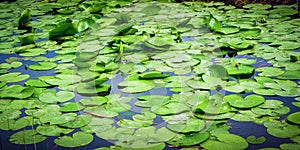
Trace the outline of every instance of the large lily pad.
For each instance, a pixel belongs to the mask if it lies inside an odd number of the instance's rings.
[[[121,89],[122,92],[129,93],[137,93],[144,92],[150,90],[155,87],[155,86],[152,81],[138,80],[131,80],[133,81],[129,80],[131,81],[124,81],[118,84],[119,87],[125,87]]]
[[[50,70],[56,67],[58,65],[56,63],[52,62],[39,62],[39,63],[34,65],[30,65],[29,68],[33,70]]]
[[[38,134],[39,133],[35,130],[24,130],[20,131],[12,135],[9,140],[11,140],[9,141],[15,144],[31,144],[38,143],[43,141],[48,137]]]
[[[201,146],[208,150],[213,150],[217,149],[221,150],[234,149],[245,149],[249,146],[248,145],[247,141],[243,138],[237,135],[231,134],[217,134],[216,137],[216,139],[210,139],[201,144]]]
[[[235,107],[240,108],[249,108],[257,106],[263,103],[265,100],[262,96],[256,95],[248,95],[248,96],[244,98],[241,96],[237,94],[230,94],[232,95],[228,95],[224,97],[224,101],[230,102],[229,103],[229,104]]]
[[[71,136],[64,136],[54,140],[54,142],[58,145],[65,147],[76,147],[83,146],[87,145],[93,141],[93,136],[90,134],[81,132],[77,132],[73,134],[71,138]]]
[[[29,78],[30,76],[27,74],[22,74],[19,72],[15,72],[6,74],[0,76],[0,81],[3,82],[17,82],[25,80]]]
[[[300,112],[298,112],[288,115],[287,120],[294,123],[299,124],[300,124]]]
[[[168,144],[175,146],[190,146],[202,143],[203,142],[209,138],[210,136],[211,135],[207,132],[198,132],[200,133],[184,134],[179,134],[172,139],[173,140],[168,141]]]
[[[64,91],[60,91],[56,93],[55,91],[46,91],[42,92],[39,96],[39,99],[43,102],[48,103],[52,103],[63,102],[71,100],[75,96],[73,92]]]

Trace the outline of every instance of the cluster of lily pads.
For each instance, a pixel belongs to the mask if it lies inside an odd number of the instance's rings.
[[[268,140],[264,137],[250,136],[246,138],[229,132],[230,125],[225,123],[230,119],[241,122],[253,122],[265,126],[269,134],[278,138],[289,138],[293,142],[281,144],[280,147],[262,148],[266,150],[285,149],[300,149],[300,111],[291,112],[290,108],[274,97],[292,97],[294,101],[286,102],[300,108],[300,62],[300,43],[300,20],[297,16],[296,5],[281,5],[275,6],[259,4],[249,4],[240,9],[217,2],[206,3],[202,2],[194,2],[174,3],[125,1],[59,0],[54,2],[29,0],[15,2],[0,2],[0,29],[0,55],[18,54],[18,57],[10,57],[0,64],[0,130],[17,131],[9,137],[9,142],[16,144],[34,144],[45,141],[49,137],[55,137],[54,143],[63,147],[75,147],[88,146],[95,139],[99,138],[112,142],[114,146],[104,147],[99,144],[97,149],[163,149],[169,147],[175,147],[185,149],[197,149],[201,148],[210,150],[245,149],[251,144],[262,144]],[[34,73],[50,70],[54,71],[55,75],[41,75],[36,78],[15,70],[22,67]],[[129,112],[133,112],[128,118],[120,116]],[[51,52],[56,54],[52,57],[46,57]],[[163,91],[158,94],[152,91],[157,90]],[[26,64],[27,60],[33,63]]]

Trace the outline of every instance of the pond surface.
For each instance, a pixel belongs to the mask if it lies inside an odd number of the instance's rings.
[[[281,5],[275,6],[259,4],[249,4],[240,9],[217,2],[206,3],[200,2],[173,3],[138,1],[101,1],[59,0],[55,2],[21,1],[0,3],[0,99],[0,117],[1,149],[95,149],[99,150],[114,149],[203,149],[211,150],[258,149],[264,150],[291,149],[300,149],[300,101],[300,52],[300,20],[297,16],[297,5]]]

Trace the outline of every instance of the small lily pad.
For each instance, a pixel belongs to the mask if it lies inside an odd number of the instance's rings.
[[[119,87],[125,87],[120,89],[122,90],[120,91],[127,93],[138,93],[147,91],[153,89],[155,86],[153,82],[152,81],[138,80],[132,80],[128,81],[124,81],[118,84]]]
[[[261,144],[265,142],[266,140],[266,138],[262,136],[262,137],[257,138],[254,136],[248,136],[246,140],[251,144]]]
[[[146,72],[142,74],[139,76],[141,79],[154,79],[165,78],[171,76],[168,74],[164,74],[161,72]]]
[[[194,145],[199,144],[207,140],[210,136],[211,135],[207,132],[198,132],[200,133],[183,134],[179,134],[169,141],[168,140],[168,144],[175,146],[190,146]]]

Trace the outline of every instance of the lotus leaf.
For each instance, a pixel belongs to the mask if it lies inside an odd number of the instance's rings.
[[[20,131],[14,134],[10,137],[9,141],[15,144],[31,144],[38,143],[43,141],[48,137],[38,134],[36,130],[23,130],[21,131]]]
[[[257,95],[248,95],[248,96],[244,98],[241,96],[237,94],[230,94],[232,95],[228,95],[224,97],[224,101],[227,102],[229,102],[229,104],[235,107],[240,108],[249,108],[257,106],[263,103],[264,103],[265,99],[261,96]]]
[[[0,76],[0,81],[3,82],[17,82],[25,80],[29,78],[30,76],[27,74],[22,74],[19,72],[15,72],[11,73],[8,73]]]
[[[287,120],[294,123],[299,124],[300,124],[300,118],[299,120],[300,116],[300,112],[298,112],[288,115]]]
[[[202,147],[208,150],[213,150],[217,149],[221,150],[234,149],[245,149],[249,146],[248,145],[247,141],[243,138],[237,135],[231,134],[217,134],[216,137],[216,139],[210,139],[201,144]]]
[[[75,96],[73,92],[61,91],[57,92],[48,90],[43,92],[39,95],[39,100],[46,103],[50,103],[65,102],[70,100],[74,98],[74,96]]]
[[[250,144],[261,144],[265,142],[266,140],[266,138],[262,136],[262,137],[257,138],[254,136],[249,136],[248,135],[247,140]]]
[[[77,132],[73,134],[71,138],[71,136],[66,136],[60,137],[54,140],[55,143],[60,146],[67,147],[76,147],[83,146],[87,145],[93,141],[93,136],[90,134],[81,132]]]
[[[136,93],[145,92],[154,88],[155,86],[153,82],[152,81],[140,80],[134,80],[130,81],[124,81],[118,84],[119,87],[125,87],[121,89],[122,92],[129,93]]]
[[[220,65],[213,65],[209,67],[208,70],[207,74],[210,76],[224,79],[228,78],[228,75],[227,71],[224,66]]]
[[[29,68],[33,70],[50,70],[56,67],[58,65],[56,63],[52,62],[39,62],[38,64],[30,65]]]
[[[194,145],[199,144],[207,140],[210,136],[211,135],[207,132],[198,132],[200,133],[183,134],[179,134],[169,141],[168,140],[168,144],[175,146],[190,146]]]

